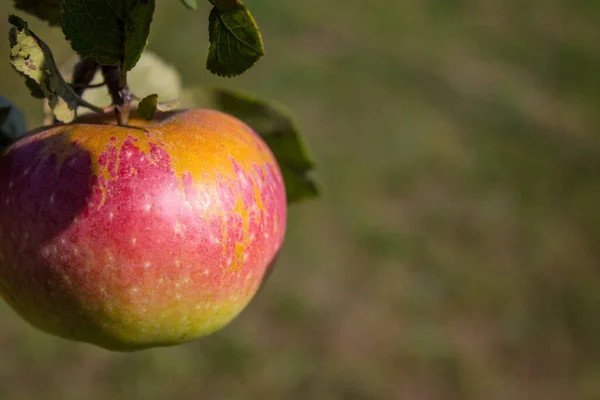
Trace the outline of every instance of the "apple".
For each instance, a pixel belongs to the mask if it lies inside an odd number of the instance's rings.
[[[89,343],[114,351],[131,351],[186,342],[213,333],[231,322],[251,301],[283,244],[286,226],[287,210],[284,182],[276,159],[261,138],[240,120],[218,111],[195,109],[158,114],[152,122],[133,117],[129,126],[116,126],[109,115],[87,115],[72,124],[39,129],[7,148],[0,156],[0,295],[24,319],[39,329],[62,338]]]

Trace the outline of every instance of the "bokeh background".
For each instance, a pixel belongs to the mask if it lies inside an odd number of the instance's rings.
[[[318,176],[323,188],[322,198],[291,207],[287,242],[276,270],[262,292],[236,321],[216,335],[184,346],[122,355],[50,337],[26,325],[4,305],[0,305],[0,399],[8,399],[373,399],[600,399],[600,10],[598,0],[474,0],[304,1],[247,0],[262,30],[268,55],[244,76],[224,82],[205,72],[208,3],[189,13],[175,1],[159,0],[149,48],[180,69],[184,85],[219,84],[278,100],[292,108],[318,163]],[[41,112],[9,65],[7,41],[0,41],[0,92],[28,113],[30,127],[40,124]],[[50,45],[59,61],[72,55],[61,34],[26,16],[31,25]],[[6,0],[0,7],[5,17],[12,9]],[[0,31],[8,31],[6,18],[1,18]]]

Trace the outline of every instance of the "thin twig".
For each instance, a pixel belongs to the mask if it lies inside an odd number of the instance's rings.
[[[99,88],[106,85],[106,82],[101,82],[101,83],[85,85],[81,84],[72,84],[70,85],[74,88],[83,88],[84,90],[96,88]]]

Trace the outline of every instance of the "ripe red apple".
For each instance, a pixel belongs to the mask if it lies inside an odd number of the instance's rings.
[[[243,310],[255,294],[284,241],[287,211],[284,183],[277,162],[267,146],[248,126],[231,116],[211,110],[189,110],[162,114],[150,122],[133,118],[130,127],[112,125],[108,116],[84,117],[74,124],[43,129],[19,141],[0,154],[0,294],[11,307],[34,326],[63,338],[91,343],[112,350],[126,351],[182,343],[214,332],[227,324]]]

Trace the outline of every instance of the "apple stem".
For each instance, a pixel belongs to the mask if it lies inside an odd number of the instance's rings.
[[[121,74],[120,66],[102,66],[101,69],[104,79],[109,91],[117,120],[118,124],[123,126],[128,124],[129,118],[130,107],[132,99],[132,95],[127,84],[126,74]]]

